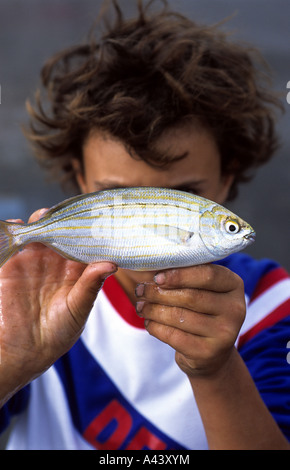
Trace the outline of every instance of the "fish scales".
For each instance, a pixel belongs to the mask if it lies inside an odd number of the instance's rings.
[[[68,258],[87,263],[106,260],[114,262],[124,268],[138,270],[152,270],[186,266],[214,261],[243,248],[253,241],[254,231],[247,223],[225,208],[204,198],[181,191],[163,188],[146,188],[142,187],[107,190],[71,198],[51,208],[41,220],[30,224],[22,225],[0,221],[0,267],[14,253],[29,242],[41,242]],[[237,233],[233,232],[237,227]]]

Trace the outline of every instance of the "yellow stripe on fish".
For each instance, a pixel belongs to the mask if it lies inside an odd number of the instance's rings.
[[[244,248],[253,242],[255,234],[250,225],[224,207],[206,199],[185,192],[163,188],[139,187],[100,191],[71,198],[51,208],[41,220],[30,224],[22,224],[0,221],[0,267],[4,264],[12,255],[28,243],[37,242],[45,244],[64,256],[84,263],[88,263],[107,260],[116,263],[119,267],[136,270],[154,270],[194,265],[215,261]]]

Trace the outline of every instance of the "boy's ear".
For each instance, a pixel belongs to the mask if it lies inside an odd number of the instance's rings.
[[[221,186],[222,184],[221,191],[219,196],[220,201],[216,201],[222,204],[227,198],[231,187],[234,181],[235,177],[235,175],[233,174],[227,174],[222,177],[222,181]]]
[[[85,177],[80,161],[76,159],[72,159],[72,164],[75,174],[76,179],[80,189],[82,193],[87,193],[87,187],[85,179]]]

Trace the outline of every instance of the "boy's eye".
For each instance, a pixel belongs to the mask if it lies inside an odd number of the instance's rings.
[[[199,195],[199,191],[195,188],[189,187],[177,187],[179,188],[175,188],[177,189],[181,191],[182,191],[193,194],[194,195]]]

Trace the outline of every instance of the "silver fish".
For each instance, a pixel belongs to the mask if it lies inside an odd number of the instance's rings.
[[[51,208],[39,221],[28,224],[22,224],[0,221],[0,267],[16,252],[28,243],[39,242],[55,250],[66,258],[86,263],[106,260],[116,263],[119,267],[134,270],[154,270],[195,265],[215,261],[244,248],[254,241],[255,233],[251,226],[222,206],[206,199],[178,190],[150,187],[105,190],[71,198]]]

